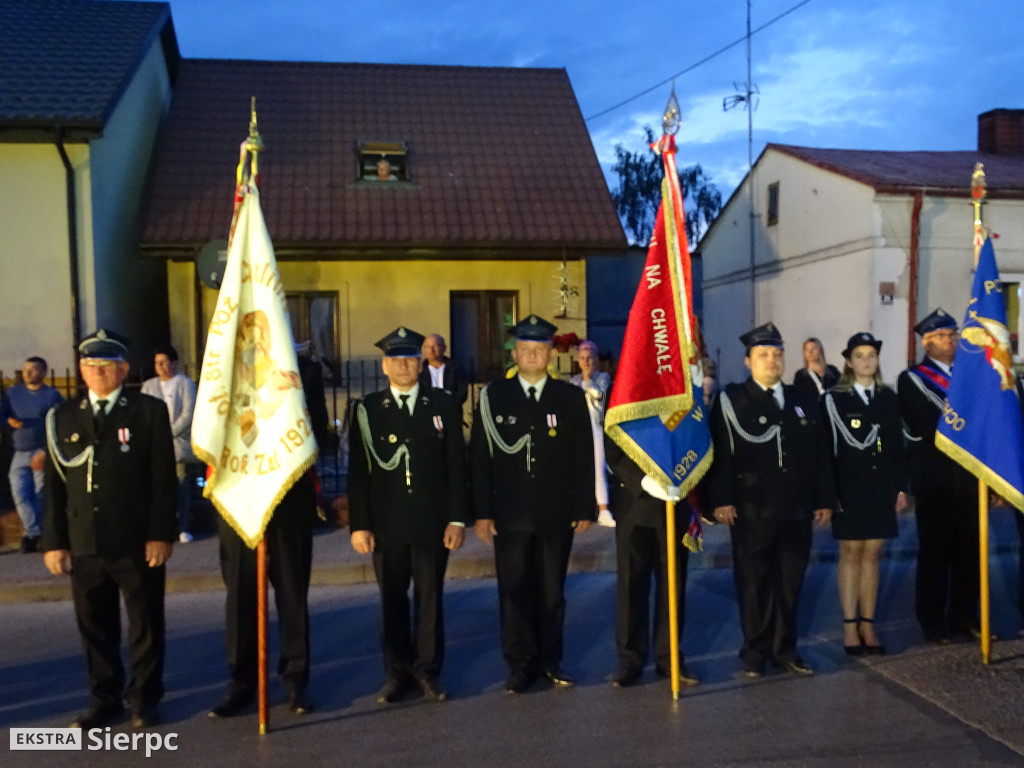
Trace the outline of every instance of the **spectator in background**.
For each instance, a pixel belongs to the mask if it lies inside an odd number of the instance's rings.
[[[0,416],[12,430],[14,453],[9,472],[10,487],[16,508],[24,529],[20,552],[29,553],[37,551],[41,534],[40,520],[42,511],[46,442],[44,420],[47,411],[63,402],[63,397],[53,388],[43,383],[48,367],[46,361],[40,357],[30,357],[25,363],[22,373],[22,383],[14,385],[7,390],[0,401]]]
[[[191,488],[194,481],[189,464],[196,467],[199,463],[191,448],[191,428],[197,390],[193,380],[178,371],[179,356],[172,345],[161,345],[154,350],[154,366],[157,376],[146,380],[142,387],[142,393],[162,400],[167,406],[173,436],[177,481],[177,494],[176,498],[180,543],[193,542],[193,537],[188,531],[191,507]]]
[[[584,390],[591,419],[594,437],[595,481],[595,496],[598,507],[598,524],[607,527],[615,527],[615,520],[610,511],[604,445],[604,420],[611,383],[611,376],[597,370],[598,356],[598,347],[593,341],[585,340],[578,344],[578,361],[581,372],[570,377],[570,383]]]
[[[804,361],[804,368],[798,370],[794,376],[793,385],[810,395],[816,398],[832,387],[838,382],[840,374],[836,367],[826,363],[822,342],[817,337],[809,337],[804,341],[802,349]]]
[[[711,408],[720,389],[720,385],[716,376],[717,370],[714,362],[708,358],[704,358],[703,363],[703,370],[704,374],[702,386],[704,404],[707,409]]]
[[[377,163],[376,167],[377,173],[376,179],[380,181],[393,181],[398,179],[392,172],[391,166],[389,162],[386,158],[382,157]]]
[[[422,348],[423,365],[419,375],[419,385],[425,389],[431,388],[440,389],[453,396],[460,410],[466,401],[468,394],[468,380],[460,365],[455,361],[445,355],[447,347],[444,337],[434,332],[425,338]]]

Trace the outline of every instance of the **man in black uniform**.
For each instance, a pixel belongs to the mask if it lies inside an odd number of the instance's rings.
[[[925,352],[922,361],[900,373],[897,384],[901,415],[910,445],[911,488],[916,501],[916,517],[919,546],[916,580],[916,615],[926,640],[936,643],[948,642],[950,631],[980,639],[977,611],[979,591],[978,510],[977,479],[935,447],[935,431],[943,409],[958,341],[958,327],[954,318],[939,307],[915,326]]]
[[[264,532],[267,543],[268,576],[274,589],[281,643],[278,671],[283,681],[290,711],[299,715],[313,712],[315,704],[308,692],[310,658],[308,592],[311,573],[313,528],[317,518],[315,469],[311,469],[285,493]],[[224,697],[207,713],[212,719],[235,716],[254,700],[258,684],[257,589],[257,557],[225,519],[218,514],[221,573],[227,589],[226,605],[225,644],[231,678]],[[299,354],[298,365],[312,431],[319,447],[325,445],[328,420],[320,363]]]
[[[619,668],[612,678],[613,687],[632,686],[642,673],[651,646],[652,622],[656,673],[663,678],[671,675],[671,642],[669,614],[666,521],[666,492],[657,481],[650,477],[610,438],[605,437],[606,460],[618,483],[610,495],[616,526],[617,587],[615,643],[619,658]],[[678,627],[681,635],[685,618],[685,598],[689,549],[681,545],[677,547],[676,575]],[[677,531],[685,531],[688,524],[689,503],[683,498],[676,505]],[[699,685],[699,679],[687,670],[680,652],[680,683],[689,686]],[[652,576],[654,584],[653,623],[649,611]]]
[[[80,371],[89,394],[56,407],[47,417],[49,456],[46,466],[42,547],[46,566],[54,574],[70,574],[77,622],[85,647],[92,698],[91,706],[70,725],[86,729],[100,727],[123,714],[123,696],[132,708],[132,727],[143,728],[158,723],[157,705],[163,694],[162,678],[165,650],[164,595],[165,566],[177,536],[175,459],[168,414],[162,401],[121,388],[130,367],[124,358],[128,341],[118,334],[101,329],[80,343]],[[120,621],[119,592],[123,594],[128,618],[132,672],[127,688],[120,652]]]
[[[734,569],[744,643],[739,654],[744,672],[749,678],[762,676],[769,661],[796,675],[813,675],[813,670],[798,655],[796,621],[798,600],[808,560],[812,537],[811,519],[820,525],[828,522],[836,502],[830,464],[819,450],[818,410],[815,400],[795,387],[783,384],[783,340],[777,328],[770,322],[739,337],[746,349],[745,363],[752,375],[743,383],[730,383],[715,403],[711,419],[715,456],[708,489],[716,520],[731,527]]]
[[[516,377],[495,382],[483,388],[471,435],[471,466],[476,533],[485,543],[494,543],[500,607],[502,651],[511,673],[504,688],[510,693],[524,693],[542,673],[557,687],[571,687],[575,682],[561,669],[565,609],[564,584],[574,531],[584,532],[595,518],[593,434],[584,392],[568,383],[548,378],[547,366],[553,354],[551,341],[555,326],[532,314],[510,330],[516,338],[512,356],[519,369]]]
[[[401,326],[376,344],[384,353],[382,367],[390,387],[369,395],[356,408],[357,425],[351,432],[349,488],[351,544],[358,553],[371,553],[382,600],[382,639],[386,680],[377,700],[381,703],[397,702],[415,683],[430,701],[445,701],[447,693],[438,680],[444,657],[443,586],[449,551],[461,547],[469,512],[461,413],[453,397],[440,389],[421,386],[417,380],[422,335]],[[413,583],[415,604],[411,618],[408,592],[410,579]]]

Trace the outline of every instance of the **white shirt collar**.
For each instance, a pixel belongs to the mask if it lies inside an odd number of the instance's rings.
[[[101,398],[91,390],[88,391],[88,396],[94,415],[97,410],[97,404],[100,399],[106,400],[107,404],[105,410],[105,414],[109,414],[112,409],[118,400],[120,396],[123,386],[119,386],[117,389],[105,397]]]
[[[443,389],[443,377],[445,369],[445,365],[443,362],[441,366],[435,367],[431,365],[427,365],[430,375],[431,383],[434,388]]]
[[[866,405],[868,402],[868,392],[874,397],[875,391],[874,393],[875,388],[873,384],[869,387],[865,387],[858,382],[854,382],[854,389],[865,403]]]
[[[525,395],[529,398],[529,388],[533,386],[538,401],[540,400],[544,387],[548,379],[547,375],[534,385],[525,380],[522,376],[517,374],[517,378],[522,388]]]
[[[419,390],[419,385],[417,381],[406,393],[392,386],[389,387],[392,395],[396,403],[401,405],[402,401],[400,397],[408,395],[408,406],[410,414],[414,413],[415,405],[418,398]]]
[[[933,358],[929,357],[927,358],[936,366],[945,373],[947,377],[951,375],[951,366],[944,363]]]

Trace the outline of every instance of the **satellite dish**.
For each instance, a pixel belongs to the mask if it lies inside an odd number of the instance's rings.
[[[227,263],[228,241],[223,239],[216,239],[209,242],[201,248],[195,259],[196,268],[200,279],[204,285],[218,291],[221,285]]]

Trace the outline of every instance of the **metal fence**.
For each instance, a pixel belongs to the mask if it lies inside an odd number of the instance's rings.
[[[318,470],[324,493],[330,495],[342,494],[347,490],[348,437],[352,410],[355,403],[369,393],[383,389],[388,385],[380,366],[380,359],[346,360],[335,366],[323,364],[325,398],[328,415],[328,438],[325,445],[320,446]],[[65,399],[73,399],[85,394],[85,387],[71,369],[65,369],[62,376],[51,368],[46,383],[58,390]],[[10,431],[3,428],[0,440],[0,465],[4,470],[0,479],[0,505],[10,504],[7,470],[12,454]],[[487,382],[476,381],[472,359],[466,369],[471,383],[464,413],[464,433],[467,438],[480,390]],[[575,360],[560,354],[555,364],[560,376],[567,377],[577,370]],[[9,386],[21,381],[21,370],[9,377],[0,369],[0,397]],[[131,390],[141,389],[145,375],[131,371],[123,386]],[[194,366],[182,365],[181,372],[198,381],[199,370]]]

